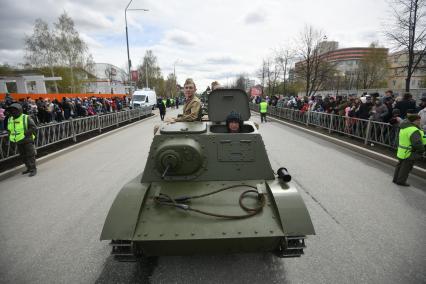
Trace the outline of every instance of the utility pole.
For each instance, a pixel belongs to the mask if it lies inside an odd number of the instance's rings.
[[[146,71],[145,77],[146,75],[146,88],[149,88],[148,81],[148,59],[146,62],[146,70],[145,73]]]
[[[129,47],[128,34],[127,17],[127,11],[137,10],[146,11],[150,11],[147,9],[128,9],[128,8],[133,0],[130,0],[125,9],[125,22],[126,38],[127,48],[128,66],[128,80],[131,86],[131,62],[129,52]]]
[[[173,91],[173,95],[176,96],[176,86],[177,84],[176,78],[175,67],[177,62],[178,64],[179,59],[177,59],[174,63],[173,73],[174,81]]]

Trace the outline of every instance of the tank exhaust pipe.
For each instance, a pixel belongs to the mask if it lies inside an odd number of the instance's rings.
[[[286,182],[286,183],[291,181],[291,176],[287,170],[286,168],[282,167],[278,169],[277,172],[278,177],[283,181]]]

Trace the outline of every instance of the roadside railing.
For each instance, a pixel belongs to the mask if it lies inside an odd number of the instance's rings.
[[[364,142],[366,145],[370,143],[377,144],[392,148],[396,148],[397,139],[399,131],[399,128],[386,123],[350,117],[346,117],[333,114],[318,112],[303,112],[299,110],[269,106],[268,107],[268,115],[284,120],[291,121],[308,126],[312,126],[325,129],[331,134],[332,132],[339,133],[358,139]],[[250,103],[250,109],[257,111],[259,110],[259,105]]]
[[[140,119],[149,115],[152,111],[150,107],[146,107],[100,115],[72,119],[58,123],[52,123],[38,126],[37,129],[35,144],[36,149],[40,149],[63,141],[72,140],[77,143],[77,137],[81,135],[96,131],[100,134],[104,129],[115,126],[119,127],[120,124],[133,120]],[[17,147],[9,142],[8,134],[2,134],[0,137],[0,162],[2,162],[15,157],[18,156]]]

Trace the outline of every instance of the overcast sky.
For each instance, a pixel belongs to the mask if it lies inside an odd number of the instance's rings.
[[[157,57],[164,76],[172,71],[175,62],[178,81],[181,85],[186,77],[192,77],[196,82],[199,90],[204,89],[215,79],[223,84],[230,83],[240,73],[245,73],[254,78],[256,69],[260,68],[262,59],[272,55],[273,50],[283,47],[292,47],[306,24],[324,31],[329,40],[339,41],[339,47],[367,46],[375,40],[384,46],[383,30],[389,20],[390,10],[386,0],[279,0],[256,1],[230,0],[177,0],[173,1],[149,0],[133,0],[130,8],[147,8],[149,12],[137,11],[128,11],[128,22],[130,53],[133,66],[140,64],[146,50],[151,49]],[[73,19],[80,34],[87,43],[95,61],[113,64],[123,68],[127,60],[125,34],[124,9],[130,0],[72,0],[0,0],[0,63],[8,63],[12,65],[23,63],[24,36],[32,34],[32,28],[36,18],[41,18],[50,24],[56,21],[59,15],[64,11]]]

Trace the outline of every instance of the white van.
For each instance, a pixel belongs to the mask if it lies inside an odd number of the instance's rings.
[[[155,91],[147,88],[146,88],[142,90],[137,90],[133,93],[131,101],[131,104],[132,108],[144,107],[145,106],[151,106],[154,110],[157,103],[157,97]]]

